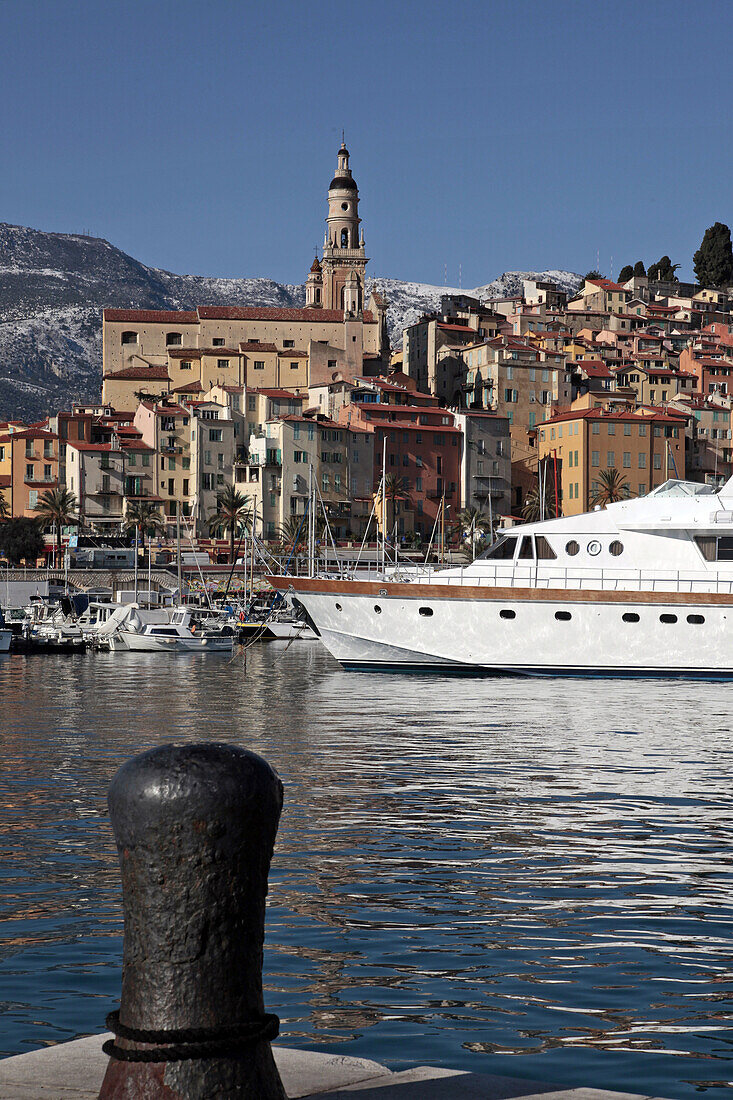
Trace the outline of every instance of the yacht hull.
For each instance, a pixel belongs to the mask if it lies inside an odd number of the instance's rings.
[[[733,594],[495,588],[430,584],[275,578],[274,587],[293,590],[319,630],[324,645],[345,668],[361,671],[444,673],[452,674],[593,677],[667,677],[685,679],[733,679]]]
[[[0,653],[9,652],[12,638],[12,631],[9,629],[0,629]]]

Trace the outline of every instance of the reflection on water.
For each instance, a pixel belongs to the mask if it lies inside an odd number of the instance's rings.
[[[380,677],[341,672],[317,643],[299,643],[288,649],[275,644],[250,650],[247,672],[224,658],[136,654],[0,658],[0,1051],[11,1054],[100,1029],[120,989],[120,896],[116,857],[106,816],[105,790],[118,764],[135,752],[169,740],[228,739],[266,755],[286,782],[286,801],[271,878],[267,931],[266,982],[268,1008],[282,1015],[282,1042],[371,1057],[396,1066],[426,1062],[482,1071],[587,1083],[671,1097],[722,1096],[733,1077],[730,1016],[731,862],[732,685]]]

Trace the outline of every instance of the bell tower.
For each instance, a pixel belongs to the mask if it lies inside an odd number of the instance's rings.
[[[363,233],[359,232],[360,220],[358,213],[359,193],[349,165],[349,152],[343,140],[337,156],[337,167],[328,192],[328,212],[322,263],[323,295],[324,309],[347,310],[353,316],[363,311],[365,276],[365,270],[367,262]],[[346,283],[349,282],[347,303]]]

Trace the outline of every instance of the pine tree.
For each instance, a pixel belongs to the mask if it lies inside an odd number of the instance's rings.
[[[634,277],[645,277],[647,273],[643,261],[639,260],[634,266],[633,273]]]
[[[710,287],[724,286],[733,282],[733,251],[730,228],[722,223],[717,222],[706,230],[699,249],[694,254],[694,269],[699,284]]]
[[[634,273],[634,268],[630,265],[626,265],[620,270],[618,277],[618,283],[624,283],[633,277]]]

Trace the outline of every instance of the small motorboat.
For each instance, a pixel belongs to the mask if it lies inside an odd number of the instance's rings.
[[[235,639],[234,631],[226,627],[221,630],[197,629],[190,611],[184,607],[174,610],[168,622],[141,624],[137,630],[130,625],[118,629],[117,633],[127,649],[140,652],[164,652],[231,653]]]

